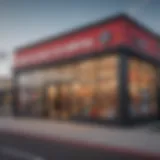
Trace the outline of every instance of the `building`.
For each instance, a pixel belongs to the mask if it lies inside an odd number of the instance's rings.
[[[158,83],[160,62],[160,48],[159,37],[131,18],[126,15],[122,14],[106,20],[103,20],[85,27],[68,32],[58,36],[23,47],[17,49],[15,54],[14,69],[15,100],[13,105],[16,114],[26,114],[36,116],[44,116],[55,119],[75,119],[107,123],[108,122],[127,124],[131,124],[142,121],[157,119],[160,117],[160,101],[158,98],[160,92]]]
[[[6,76],[1,76],[0,79],[0,115],[5,116],[12,115],[12,107],[11,109],[12,103],[12,79],[10,77]]]

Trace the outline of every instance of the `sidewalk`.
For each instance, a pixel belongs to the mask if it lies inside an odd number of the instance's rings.
[[[3,105],[5,106],[1,106],[0,109],[0,116],[6,117],[14,115],[12,113],[12,109],[10,105]]]
[[[63,122],[42,120],[24,119],[26,118],[20,119],[21,118],[14,119],[11,117],[9,118],[0,118],[0,131],[7,132],[12,132],[20,134],[30,135],[39,137],[44,138],[58,140],[58,139],[66,141],[73,143],[89,145],[96,146],[103,148],[107,147],[124,149],[129,150],[132,152],[141,152],[149,154],[154,154],[160,157],[160,133],[152,131],[147,127],[140,127],[128,129],[125,129],[113,127],[105,127],[93,125],[87,125],[79,124],[68,122]]]

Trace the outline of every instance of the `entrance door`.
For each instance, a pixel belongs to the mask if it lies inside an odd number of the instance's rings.
[[[46,86],[45,85],[45,89],[44,94],[45,92],[44,99],[45,97],[44,102],[44,113],[45,117],[54,118],[56,118],[55,107],[55,100],[59,91],[58,90],[58,86],[54,84],[50,84]]]
[[[65,120],[70,119],[70,118],[72,115],[72,101],[73,101],[71,93],[71,86],[69,82],[63,82],[60,86],[61,103],[61,111],[60,115],[61,119]]]
[[[58,83],[54,84],[55,83],[48,85],[45,88],[45,97],[44,110],[47,117],[55,119],[68,119],[70,116],[71,104],[72,106],[71,101],[70,88],[68,83]]]

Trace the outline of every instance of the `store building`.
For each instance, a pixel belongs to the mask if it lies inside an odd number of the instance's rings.
[[[12,107],[11,109],[12,103],[12,80],[11,78],[7,76],[8,77],[4,76],[1,76],[0,79],[0,115],[11,115],[12,113]]]
[[[15,54],[14,65],[14,77],[15,95],[13,107],[16,115],[26,114],[36,116],[44,116],[55,119],[80,119],[99,122],[110,122],[126,124],[131,124],[135,122],[157,119],[160,117],[160,102],[158,98],[160,92],[159,85],[160,49],[160,45],[158,35],[156,35],[134,20],[126,15],[121,14],[106,20],[101,21],[79,29],[73,30],[64,34],[17,49]]]

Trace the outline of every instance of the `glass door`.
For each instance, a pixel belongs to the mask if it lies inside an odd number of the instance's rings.
[[[45,98],[44,109],[46,113],[49,118],[57,119],[61,119],[65,120],[70,118],[71,114],[72,98],[70,92],[70,85],[68,83],[62,82],[64,83],[60,82],[62,83],[48,85],[45,90]]]
[[[55,99],[57,95],[58,91],[57,93],[58,90],[57,87],[53,84],[49,85],[48,84],[45,88],[45,93],[44,108],[44,113],[45,117],[54,118],[56,118],[57,115],[56,110],[55,103]]]

